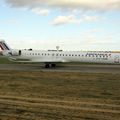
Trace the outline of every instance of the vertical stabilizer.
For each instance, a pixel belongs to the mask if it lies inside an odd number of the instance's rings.
[[[2,51],[6,50],[10,50],[10,48],[6,43],[4,40],[0,40],[0,47]]]

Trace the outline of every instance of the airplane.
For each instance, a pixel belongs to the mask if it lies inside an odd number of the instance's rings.
[[[6,57],[10,60],[16,62],[30,62],[35,63],[33,62],[41,63],[45,63],[45,68],[56,67],[57,62],[58,63],[73,62],[96,63],[113,64],[120,64],[120,52],[118,51],[65,51],[57,49],[58,50],[41,50],[23,49],[12,49],[8,46],[4,40],[1,40],[0,43],[0,47],[2,51],[2,55]]]

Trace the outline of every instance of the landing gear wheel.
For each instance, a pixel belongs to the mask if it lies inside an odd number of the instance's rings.
[[[50,65],[49,64],[45,64],[45,68],[50,68]]]
[[[51,64],[51,67],[54,68],[56,67],[56,64]]]

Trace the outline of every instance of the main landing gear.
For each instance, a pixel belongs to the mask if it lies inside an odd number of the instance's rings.
[[[45,63],[45,68],[55,68],[56,66],[56,64],[52,63]]]

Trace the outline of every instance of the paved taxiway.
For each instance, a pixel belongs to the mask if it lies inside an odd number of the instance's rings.
[[[25,71],[49,71],[53,72],[51,71],[55,72],[53,71],[62,72],[77,72],[92,73],[116,73],[114,74],[120,73],[120,65],[104,65],[96,64],[98,65],[88,64],[90,65],[86,64],[64,64],[60,65],[55,68],[50,68],[48,69],[44,68],[44,63],[43,65],[39,64],[0,64],[0,70],[10,70]]]

